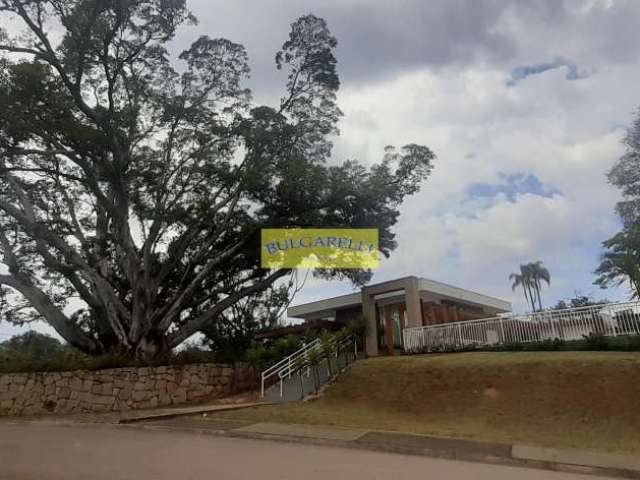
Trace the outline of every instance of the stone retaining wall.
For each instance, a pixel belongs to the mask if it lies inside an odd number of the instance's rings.
[[[72,371],[0,374],[0,415],[18,416],[52,413],[109,412],[202,402],[252,389],[257,385],[257,375],[253,369],[243,364],[228,365],[222,364],[192,364],[177,366],[138,367],[117,368],[94,371],[81,370]]]

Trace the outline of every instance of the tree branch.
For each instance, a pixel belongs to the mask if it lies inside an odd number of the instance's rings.
[[[203,328],[206,324],[232,305],[243,298],[266,289],[276,280],[281,277],[288,274],[289,270],[282,269],[274,272],[264,279],[229,296],[217,303],[214,307],[195,318],[168,336],[167,341],[169,348],[175,347]]]
[[[46,294],[36,287],[26,283],[11,275],[0,275],[0,283],[11,287],[21,293],[30,303],[36,311],[45,318],[48,323],[68,342],[86,352],[93,353],[98,352],[98,347],[96,343],[81,330],[79,326],[64,315],[49,299]]]

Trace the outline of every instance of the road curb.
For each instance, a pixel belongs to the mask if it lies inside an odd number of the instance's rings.
[[[594,452],[588,452],[577,450],[562,450],[558,449],[514,444],[512,447],[511,457],[520,459],[554,463],[566,465],[571,465],[588,468],[593,467],[625,472],[637,475],[630,478],[640,478],[640,459],[619,455]]]
[[[214,405],[190,407],[170,409],[154,412],[138,414],[134,414],[122,417],[117,420],[117,424],[131,424],[141,422],[168,419],[183,416],[189,416],[207,413],[211,413],[248,408],[270,405],[272,403],[256,403],[220,405]]]
[[[507,449],[497,454],[494,449],[498,444],[465,440],[447,439],[409,434],[413,438],[427,440],[431,445],[427,447],[419,446],[419,441],[414,445],[390,441],[381,442],[341,440],[253,432],[239,429],[214,429],[173,426],[141,422],[124,424],[120,427],[141,429],[153,431],[171,431],[245,439],[262,440],[290,443],[352,449],[437,458],[531,468],[562,472],[623,478],[640,479],[640,469],[627,468],[619,462],[627,457],[612,455],[524,446],[499,444]],[[596,458],[600,461],[613,458],[616,464],[597,464],[593,461],[582,463],[574,463],[580,458]],[[370,431],[367,433],[380,433],[402,436],[406,434]],[[467,447],[459,450],[454,446],[459,441]],[[438,448],[437,444],[440,439],[447,443],[443,448]],[[579,452],[582,457],[576,456]],[[628,459],[634,462],[633,457]]]

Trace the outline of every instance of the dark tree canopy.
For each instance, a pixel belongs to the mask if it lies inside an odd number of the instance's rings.
[[[340,113],[335,99],[339,83],[334,52],[337,43],[323,20],[310,14],[293,22],[289,37],[276,55],[276,67],[288,74],[283,96],[278,106],[255,106],[243,82],[249,71],[246,49],[228,40],[200,37],[172,63],[167,47],[179,26],[195,21],[182,0],[0,0],[0,14],[25,31],[15,38],[0,30],[0,220],[2,314],[15,323],[44,318],[67,342],[91,354],[117,348],[148,357],[177,346],[198,331],[209,328],[239,306],[258,299],[267,303],[276,280],[292,272],[259,268],[259,232],[261,227],[374,227],[380,229],[380,251],[387,256],[396,247],[391,227],[397,222],[399,207],[406,195],[414,194],[431,171],[434,155],[427,147],[411,144],[397,150],[389,146],[380,163],[368,168],[354,160],[328,163]],[[353,270],[316,272],[326,277],[346,277],[359,284],[369,279],[370,272]]]
[[[640,226],[626,226],[624,230],[618,233],[603,243],[603,245],[607,250],[602,254],[600,264],[594,273],[598,276],[594,283],[602,288],[606,288],[612,286],[619,286],[626,283],[629,287],[632,298],[640,299]]]
[[[594,283],[602,288],[621,285],[627,283],[633,298],[640,299],[640,110],[624,140],[626,151],[615,164],[608,175],[609,181],[620,190],[623,198],[616,205],[616,211],[622,221],[623,227],[621,231],[603,243],[606,250],[602,255],[600,264],[595,272],[598,276]]]

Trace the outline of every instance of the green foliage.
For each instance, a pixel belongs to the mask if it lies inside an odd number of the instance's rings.
[[[607,350],[616,351],[640,351],[640,335],[627,336],[607,337]]]
[[[258,344],[248,349],[246,353],[246,361],[258,369],[263,370],[292,354],[302,347],[302,339],[296,336],[291,335],[285,338],[278,339],[270,345]]]
[[[593,306],[604,305],[610,302],[606,299],[596,300],[589,296],[582,295],[576,294],[574,297],[566,300],[559,300],[555,306],[550,309],[553,310],[562,310],[570,308],[579,308]]]
[[[360,315],[349,322],[346,327],[345,331],[347,335],[352,335],[357,344],[358,348],[362,351],[366,351],[365,347],[366,337],[369,329],[367,316]]]
[[[602,255],[600,264],[594,273],[598,276],[594,283],[602,288],[607,288],[610,286],[619,286],[628,281],[632,298],[640,299],[640,225],[628,225],[623,230],[604,242],[603,245],[607,250]]]
[[[331,332],[325,330],[321,333],[320,338],[322,349],[325,356],[331,355],[331,354],[335,353],[335,348],[334,343],[337,337],[336,334],[332,334]]]
[[[471,351],[509,351],[514,352],[521,351],[525,352],[542,351],[601,351],[605,350],[614,351],[640,351],[640,335],[607,336],[597,333],[593,333],[580,340],[564,341],[560,339],[551,339],[538,342],[519,344],[511,344],[501,345],[477,349],[473,348],[464,349]]]
[[[307,356],[307,362],[313,367],[317,366],[320,362],[322,358],[321,352],[315,349],[311,350],[310,350]]]
[[[640,172],[640,108],[631,126],[628,130],[623,141],[626,148],[624,153],[611,169],[608,174],[608,179],[612,185],[617,187],[622,195],[623,199],[616,204],[616,211],[619,215],[625,228],[640,225],[640,177],[637,172]]]
[[[9,351],[17,354],[21,354],[32,357],[36,357],[52,355],[64,349],[63,344],[51,336],[34,331],[30,331],[19,335],[15,335],[5,342],[0,343],[0,351],[6,352]]]
[[[357,337],[363,337],[367,335],[368,329],[368,321],[365,315],[359,315],[348,323],[346,327],[347,333],[353,335]]]
[[[624,140],[626,151],[614,165],[608,174],[609,182],[620,190],[623,199],[616,204],[616,210],[623,224],[623,229],[611,238],[603,242],[604,252],[601,257],[600,264],[594,273],[598,276],[593,283],[603,288],[618,286],[628,282],[632,298],[640,299],[640,177],[638,173],[640,169],[640,109]]]
[[[286,284],[269,288],[263,295],[249,297],[242,300],[233,305],[219,317],[217,321],[205,326],[201,331],[205,336],[203,343],[208,349],[214,351],[218,360],[225,363],[243,360],[252,344],[257,333],[271,330],[277,327],[279,317],[289,303],[289,298],[297,291],[293,280]]]
[[[584,340],[587,350],[596,350],[594,351],[603,350],[608,350],[609,344],[607,337],[604,334],[592,332],[587,335],[583,335]]]
[[[0,344],[0,371],[5,373],[14,372],[60,370],[86,368],[87,358],[77,349],[64,345],[54,338],[46,335],[31,331],[14,337]]]
[[[336,353],[336,344],[337,336],[327,331],[322,332],[320,339],[321,341],[321,350],[322,356],[326,359],[329,371],[330,376],[334,375],[333,374],[333,363],[332,363]]]
[[[260,370],[264,369],[264,359],[267,355],[265,345],[259,344],[252,347],[246,351],[246,356],[245,356],[247,363],[248,363],[255,368]]]
[[[521,286],[526,300],[531,307],[532,311],[542,310],[541,292],[542,282],[550,284],[550,275],[548,270],[542,264],[542,260],[520,265],[520,273],[511,273],[508,279],[512,281],[512,290],[515,291],[517,287]]]
[[[277,340],[270,345],[258,344],[248,349],[244,359],[258,370],[263,370],[292,354],[302,347],[303,342],[307,344],[315,338],[309,331],[302,337],[292,336]],[[326,331],[320,333],[320,349],[311,350],[306,357],[299,358],[293,366],[293,370],[309,367],[316,368],[323,360],[327,360],[330,371],[336,366],[334,361],[337,348],[343,348],[339,343],[355,332],[361,334],[366,330],[366,324],[361,321],[355,321],[350,327],[348,326],[339,331],[333,333]]]
[[[106,354],[94,356],[88,355],[71,346],[62,344],[54,338],[35,332],[28,332],[19,336],[14,337],[0,344],[0,373],[51,371],[96,370],[134,366],[180,365],[198,363],[220,363],[220,359],[213,352],[201,349],[194,345],[189,345],[177,352],[168,352],[153,359],[147,360],[134,357],[125,351],[116,351]]]
[[[567,346],[567,342],[560,339],[549,339],[539,342],[521,344],[517,343],[511,343],[495,347],[490,347],[486,350],[495,351],[553,351],[564,350]]]

